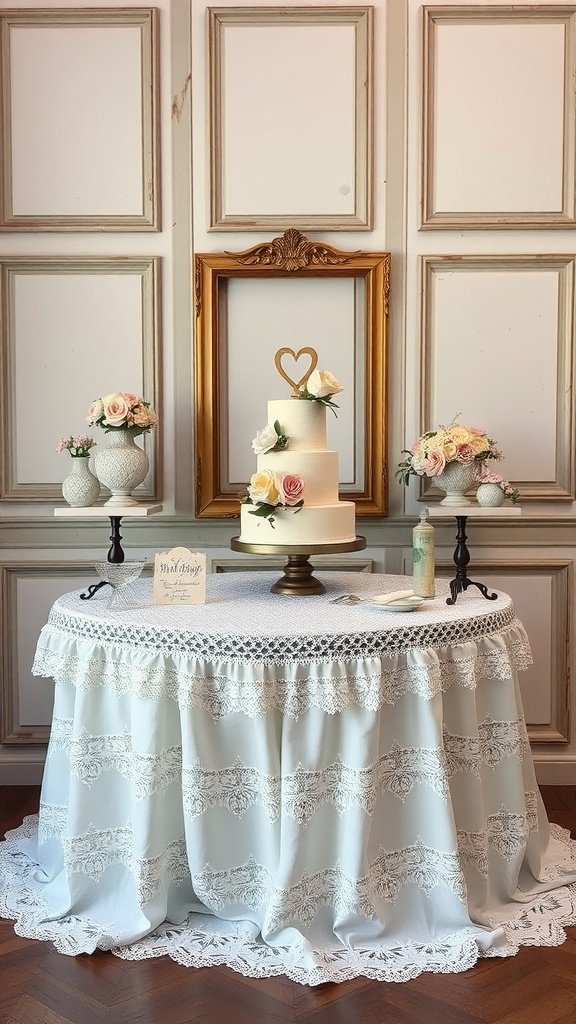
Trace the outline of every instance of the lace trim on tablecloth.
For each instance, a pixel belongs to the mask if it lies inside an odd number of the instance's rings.
[[[392,901],[403,886],[413,883],[428,893],[436,886],[443,885],[464,901],[466,892],[458,856],[425,845],[420,837],[406,848],[389,851],[382,849],[365,877],[357,880],[346,877],[339,866],[320,871],[287,890],[278,889],[266,867],[252,859],[237,867],[216,871],[208,864],[201,872],[190,875],[185,838],[173,841],[155,858],[143,858],[136,853],[134,833],[131,825],[98,829],[91,825],[82,835],[66,835],[66,817],[61,806],[42,803],[38,838],[56,837],[61,842],[66,870],[70,875],[81,874],[97,882],[113,864],[123,864],[134,877],[139,904],[144,905],[156,895],[166,877],[178,886],[191,877],[196,893],[212,911],[219,911],[229,904],[243,904],[255,909],[265,904],[276,908],[267,928],[277,927],[279,919],[287,920],[304,912],[297,909],[305,892],[310,922],[318,910],[311,910],[313,900],[326,903],[345,899],[348,911],[355,909],[367,917],[374,916],[367,909],[371,892]],[[486,817],[484,830],[476,832],[457,830],[458,846],[463,863],[474,866],[483,875],[487,876],[489,847],[511,862],[525,850],[529,832],[537,828],[537,799],[535,791],[525,795],[525,813],[514,813],[502,805],[498,812]]]
[[[530,832],[538,830],[538,795],[536,791],[524,791],[525,813],[513,813],[502,805],[499,811],[486,817],[484,829],[480,831],[457,830],[458,846],[462,863],[473,867],[487,879],[489,870],[488,857],[490,848],[494,849],[505,861],[512,862],[525,851]]]
[[[181,709],[201,708],[217,720],[229,714],[241,713],[249,717],[258,717],[276,709],[295,719],[313,707],[329,714],[337,714],[353,704],[374,712],[408,694],[414,694],[430,700],[454,684],[473,690],[481,678],[508,680],[531,663],[530,647],[523,627],[518,622],[499,634],[451,651],[449,660],[444,660],[431,651],[399,656],[388,661],[376,658],[331,665],[289,665],[275,672],[273,668],[254,664],[247,669],[229,664],[206,665],[195,661],[157,665],[157,659],[143,654],[137,658],[122,658],[78,641],[62,642],[58,635],[43,631],[37,648],[33,674],[54,678],[56,682],[69,683],[84,692],[107,687],[118,695],[127,694],[142,700],[157,700],[167,697],[177,702]]]
[[[460,772],[472,773],[478,777],[482,765],[485,764],[494,769],[505,757],[516,757],[522,760],[529,745],[527,737],[524,718],[520,717],[516,721],[496,720],[488,715],[478,726],[478,737],[453,734],[444,725],[443,732],[443,741],[447,772],[451,776]]]
[[[62,749],[68,757],[71,773],[89,786],[104,772],[115,771],[129,782],[135,799],[142,799],[166,790],[173,781],[181,779],[184,811],[191,819],[214,807],[224,807],[240,818],[251,806],[261,806],[270,822],[276,821],[283,812],[305,827],[321,804],[330,803],[340,815],[352,808],[359,808],[371,815],[381,794],[387,792],[404,801],[415,786],[426,785],[446,801],[449,794],[447,780],[458,772],[468,772],[478,777],[483,763],[493,768],[505,757],[523,757],[527,746],[523,720],[497,722],[488,716],[478,725],[478,736],[453,735],[444,727],[444,749],[401,745],[395,741],[390,750],[371,764],[358,768],[348,765],[339,757],[323,769],[308,770],[298,763],[295,770],[282,776],[266,773],[236,757],[233,764],[217,769],[207,769],[198,757],[193,764],[182,766],[181,746],[174,745],[155,755],[145,755],[133,750],[130,732],[93,736],[83,730],[73,736],[73,721],[54,716],[47,757]],[[42,816],[41,827],[48,827]]]
[[[73,735],[73,720],[53,716],[47,757],[52,756],[56,750],[63,750],[68,758],[71,773],[89,786],[104,772],[115,771],[129,781],[135,798],[142,799],[159,792],[165,792],[170,784],[181,777],[182,761],[182,751],[180,745],[172,745],[156,755],[144,755],[133,749],[131,733],[127,730],[116,734],[92,735],[82,728],[77,734]]]
[[[212,807],[224,807],[240,818],[251,806],[261,804],[270,822],[277,820],[282,812],[293,818],[302,827],[306,827],[316,810],[323,804],[330,803],[340,815],[353,808],[358,808],[371,815],[381,794],[386,791],[404,800],[416,784],[427,785],[447,801],[448,793],[441,751],[425,748],[401,747],[395,743],[390,752],[365,768],[357,769],[345,764],[340,757],[322,770],[307,770],[299,763],[294,771],[281,776],[265,774],[237,759],[233,766],[218,770],[205,770],[198,759],[193,767],[183,769],[183,798],[186,816],[196,817]]]
[[[37,816],[26,818],[21,827],[9,833],[0,847],[0,916],[14,920],[16,933],[24,937],[53,942],[58,952],[73,956],[106,948],[125,960],[141,960],[166,956],[185,966],[196,967],[225,965],[240,974],[249,977],[285,976],[298,983],[311,986],[363,977],[373,980],[402,982],[418,977],[422,972],[454,973],[470,969],[481,956],[513,956],[522,945],[557,946],[566,940],[565,928],[576,924],[576,883],[536,896],[501,926],[501,942],[487,947],[480,938],[486,929],[468,928],[435,942],[410,942],[395,948],[314,949],[303,935],[287,947],[266,945],[258,936],[258,928],[246,922],[228,922],[191,913],[180,926],[165,922],[135,944],[119,946],[116,928],[72,915],[48,921],[46,902],[34,887],[33,876],[36,866],[20,849],[22,838],[35,839]],[[568,857],[576,868],[575,846],[564,829],[551,825],[552,836],[564,845]]]
[[[472,641],[500,632],[513,625],[523,632],[522,624],[517,620],[512,606],[478,616],[377,630],[331,634],[236,635],[214,634],[163,628],[111,619],[104,621],[63,611],[55,603],[41,635],[87,641],[120,652],[148,652],[170,658],[198,658],[209,661],[226,661],[233,664],[254,665],[323,663],[373,657],[389,657],[416,649],[442,648]]]

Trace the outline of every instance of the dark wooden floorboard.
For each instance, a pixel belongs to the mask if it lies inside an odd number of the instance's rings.
[[[166,958],[131,963],[100,951],[90,956],[68,957],[57,953],[50,944],[15,936],[12,922],[0,919],[0,1024],[301,1024],[481,1024],[576,1024],[576,928],[567,929],[568,940],[559,947],[525,947],[514,958],[480,960],[472,970],[452,975],[424,974],[410,982],[395,984],[356,979],[347,983],[308,988],[284,979],[247,979],[225,968],[195,969],[183,967]],[[24,816],[38,812],[39,787],[0,787],[0,835],[20,824]],[[576,788],[541,787],[549,818],[566,828],[576,837]]]

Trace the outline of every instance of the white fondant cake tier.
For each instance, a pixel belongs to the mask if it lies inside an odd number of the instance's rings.
[[[287,400],[273,400],[268,402],[268,422],[271,426],[278,420],[283,433],[289,438],[289,447],[291,451],[326,451],[326,406],[312,400],[294,399]]]
[[[280,508],[274,515],[274,529],[267,519],[251,515],[250,510],[255,506],[241,505],[241,524],[240,541],[244,543],[264,544],[317,545],[353,542],[356,536],[355,525],[355,506],[353,502],[340,502],[336,504],[309,508],[305,506],[299,510]]]
[[[314,452],[306,451],[294,451],[290,448],[284,451],[266,453],[257,457],[257,467],[258,471],[267,469],[282,476],[287,473],[300,475],[304,482],[303,500],[306,507],[336,504],[338,500],[339,457],[337,452],[329,451]]]

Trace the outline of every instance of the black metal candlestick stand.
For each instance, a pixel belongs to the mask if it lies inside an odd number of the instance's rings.
[[[110,539],[112,542],[107,554],[107,562],[115,564],[120,564],[124,562],[125,558],[125,554],[120,544],[122,538],[120,531],[121,516],[110,515],[111,532]],[[112,585],[107,581],[103,580],[95,584],[88,585],[87,591],[80,594],[80,598],[84,600],[91,599],[104,585]]]
[[[456,566],[456,577],[449,582],[451,595],[445,602],[449,605],[455,604],[458,594],[466,590],[470,586],[476,586],[487,600],[496,600],[498,595],[494,593],[489,593],[487,587],[482,583],[469,579],[467,575],[467,567],[470,560],[470,554],[466,542],[467,538],[466,531],[467,515],[456,515],[457,528],[457,543],[454,553],[454,562]]]

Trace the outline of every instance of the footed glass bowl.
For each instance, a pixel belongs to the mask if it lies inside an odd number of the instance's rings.
[[[95,564],[96,571],[101,580],[111,585],[112,592],[109,598],[109,607],[131,606],[134,602],[131,585],[141,574],[145,564],[145,560],[134,560],[121,563],[111,563],[107,561],[99,562]]]

